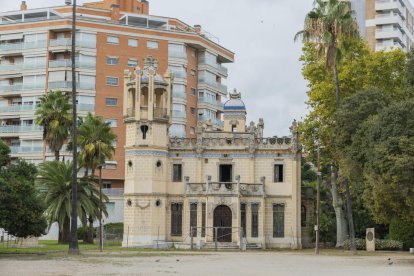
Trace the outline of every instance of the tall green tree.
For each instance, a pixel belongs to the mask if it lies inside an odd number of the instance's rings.
[[[0,141],[0,169],[5,166],[9,164],[10,160],[10,148],[1,138]]]
[[[68,243],[70,239],[70,221],[72,189],[71,181],[72,167],[72,162],[67,162],[53,161],[44,163],[40,166],[39,173],[39,177],[37,181],[39,189],[42,193],[47,207],[46,211],[49,227],[56,221],[59,226],[59,243]],[[78,202],[77,209],[80,220],[85,226],[88,216],[92,216],[96,217],[96,211],[99,207],[100,198],[99,197],[99,190],[91,178],[83,178],[78,180]],[[107,201],[108,199],[105,195],[102,200]],[[106,215],[106,208],[104,210]]]
[[[65,141],[68,139],[69,134],[72,124],[72,119],[71,114],[72,106],[70,102],[71,96],[60,91],[51,91],[40,98],[40,104],[35,113],[36,117],[35,123],[43,127],[43,138],[49,147],[55,154],[55,160],[59,160],[61,150]]]
[[[409,100],[396,102],[386,107],[375,116],[365,122],[359,134],[361,142],[367,141],[362,145],[366,145],[363,156],[366,161],[364,169],[364,174],[367,186],[364,191],[363,198],[367,206],[373,214],[377,222],[390,223],[393,218],[414,221],[414,186],[413,182],[414,176],[414,99],[407,99]]]
[[[303,29],[296,34],[295,40],[301,38],[303,42],[312,42],[312,45],[316,46],[316,57],[324,57],[326,70],[332,70],[334,74],[336,102],[336,107],[339,107],[341,95],[338,68],[341,59],[348,47],[348,43],[355,39],[359,39],[358,25],[355,20],[354,13],[351,9],[348,2],[337,0],[315,0],[314,7],[306,16]],[[343,209],[339,200],[338,190],[336,181],[332,181],[332,195],[335,212],[337,216],[337,246],[342,246],[344,236]],[[354,231],[348,184],[346,184],[347,192],[347,204],[349,227],[351,232],[352,246],[353,251],[355,251],[354,236]]]
[[[26,238],[30,236],[38,237],[45,234],[47,224],[44,215],[45,207],[43,202],[36,190],[34,184],[36,173],[36,168],[33,164],[29,164],[24,161],[20,160],[18,162],[7,167],[0,168],[0,228],[4,229],[10,234],[20,238]]]

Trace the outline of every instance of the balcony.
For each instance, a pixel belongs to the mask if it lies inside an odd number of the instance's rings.
[[[174,78],[184,79],[185,80],[187,79],[187,75],[186,71],[182,70],[184,71],[172,71]]]
[[[207,107],[211,107],[217,110],[223,110],[224,106],[224,104],[218,101],[208,97],[200,97],[198,98],[199,108],[203,108],[202,107],[201,105],[205,104],[209,106]]]
[[[193,183],[187,182],[190,177],[186,177],[186,187],[185,194],[188,195],[215,195],[238,196],[265,196],[264,181],[261,183],[251,183],[229,182],[212,182],[208,180],[206,183]]]
[[[4,126],[0,126],[0,133],[4,134],[11,133],[22,133],[29,132],[27,133],[38,132],[42,132],[43,130],[44,129],[40,126],[34,125],[8,125]]]
[[[95,108],[95,105],[93,104],[84,104],[80,103],[82,104],[77,104],[77,107],[78,111],[82,111],[93,112]]]
[[[389,39],[393,38],[397,39],[402,42],[405,41],[404,37],[402,33],[399,29],[394,29],[390,28],[392,29],[376,29],[375,36],[376,39]]]
[[[61,60],[50,60],[49,63],[49,68],[61,68],[59,67],[67,68],[71,68],[72,64],[70,59],[65,59]],[[85,62],[81,62],[83,61],[76,60],[75,63],[76,68],[86,69],[90,69],[95,70],[96,68],[96,64],[92,64]]]
[[[399,1],[389,0],[376,0],[375,3],[375,10],[378,11],[390,10],[399,11],[399,13],[404,14],[406,13],[405,7],[403,7]]]
[[[170,51],[169,50],[168,55],[169,60],[170,58],[174,59],[178,59],[182,60],[187,61],[187,53],[182,51]]]
[[[0,44],[0,53],[2,54],[19,53],[26,49],[44,48],[47,45],[46,41],[41,41],[25,42],[21,41],[23,42],[7,43]]]
[[[199,78],[199,84],[202,85],[204,85],[203,84],[208,86],[215,91],[219,92],[221,94],[227,94],[227,86],[218,82],[202,78]]]
[[[378,25],[384,25],[397,24],[401,27],[404,27],[403,21],[400,15],[396,14],[387,13],[383,14],[376,14],[375,19],[375,24]]]
[[[214,127],[218,128],[222,129],[224,126],[224,122],[216,118],[211,118],[205,115],[201,115],[203,116],[199,116],[198,120],[202,122],[205,122],[210,120]]]
[[[186,112],[184,111],[176,110],[171,111],[173,112],[172,116],[173,118],[186,119]]]
[[[46,63],[24,63],[6,64],[2,64],[4,63],[0,64],[0,70],[1,74],[12,74],[21,73],[22,70],[41,69],[45,69],[46,67]]]
[[[102,190],[103,194],[107,195],[109,197],[123,197],[124,195],[124,189],[120,188],[105,188],[103,189]]]
[[[37,108],[36,107],[35,105],[12,105],[8,106],[0,106],[0,112],[3,113],[18,113],[26,111],[33,111]]]
[[[11,154],[22,154],[39,153],[43,153],[43,147],[39,147],[23,146],[10,146]]]
[[[178,98],[186,100],[187,96],[186,98],[186,94],[185,91],[173,91],[173,98]]]
[[[49,48],[62,48],[68,50],[70,50],[72,43],[72,39],[70,38],[65,38],[61,39],[51,39],[50,41]],[[87,48],[95,49],[96,47],[96,41],[91,41],[87,40],[77,39],[76,42],[76,47]]]
[[[227,77],[228,75],[228,69],[222,65],[218,63],[213,63],[208,61],[204,58],[203,57],[199,59],[199,70],[209,70],[224,77]]]
[[[70,81],[51,81],[53,82],[49,82],[48,88],[51,90],[62,90],[67,91],[72,89],[72,82]],[[81,82],[76,82],[77,89],[84,90],[90,90],[95,91],[95,83]]]

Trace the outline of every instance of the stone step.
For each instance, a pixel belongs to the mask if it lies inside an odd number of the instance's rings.
[[[246,250],[261,250],[262,248],[261,244],[252,243],[248,243],[247,245],[246,243]]]
[[[217,248],[220,250],[226,250],[224,249],[231,250],[236,250],[240,249],[239,245],[237,243],[231,242],[218,242],[217,244]],[[208,242],[203,245],[202,249],[215,249],[215,243],[213,242]]]

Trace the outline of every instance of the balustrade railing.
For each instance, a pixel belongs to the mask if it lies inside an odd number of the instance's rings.
[[[263,176],[261,179],[261,183],[248,183],[240,182],[240,178],[238,175],[236,178],[237,182],[212,182],[210,176],[207,176],[206,182],[202,183],[191,183],[189,177],[185,177],[185,185],[186,183],[185,192],[186,195],[237,195],[247,196],[251,195],[260,196],[265,196],[265,179]]]
[[[278,138],[279,137],[267,138],[253,138],[252,136],[253,134],[242,135],[238,136],[236,134],[231,137],[201,137],[202,146],[211,147],[238,147],[242,146],[245,147],[253,145],[259,148],[281,148],[291,146],[292,139],[288,137],[284,137]],[[188,138],[170,137],[170,147],[175,148],[190,148],[194,147],[197,143],[197,139],[193,138]]]

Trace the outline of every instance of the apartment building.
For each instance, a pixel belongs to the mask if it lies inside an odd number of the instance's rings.
[[[77,101],[80,116],[85,116],[89,111],[94,113],[110,123],[118,137],[116,144],[116,152],[103,171],[104,185],[109,195],[117,189],[123,189],[125,165],[125,126],[123,120],[123,75],[125,69],[135,70],[137,66],[143,68],[144,57],[151,56],[156,60],[156,65],[160,72],[171,71],[174,77],[173,90],[173,116],[169,131],[170,136],[194,138],[197,122],[211,120],[215,129],[220,130],[224,127],[221,118],[223,111],[222,99],[228,94],[224,82],[228,74],[224,64],[234,62],[234,54],[216,42],[213,36],[203,30],[199,25],[191,26],[177,19],[150,15],[148,2],[144,0],[104,0],[100,2],[87,3],[77,7],[76,59]],[[42,139],[42,128],[34,124],[34,113],[40,97],[51,90],[71,91],[71,42],[72,6],[64,6],[64,0],[61,6],[29,9],[26,1],[21,1],[20,10],[0,13],[0,137],[10,144],[13,158],[23,158],[36,164],[48,159],[53,159],[53,154],[45,145]],[[70,153],[64,153],[66,160],[70,159]]]
[[[413,27],[414,19],[414,9],[410,1],[411,0],[350,0],[352,8],[356,11],[356,18],[360,27],[360,32],[367,42],[371,49],[375,51],[388,50],[399,48],[406,52],[410,51],[413,46],[414,40],[414,31]]]

